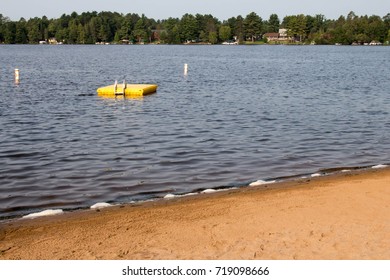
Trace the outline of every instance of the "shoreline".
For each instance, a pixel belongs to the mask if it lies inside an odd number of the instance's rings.
[[[61,215],[31,219],[10,220],[0,224],[0,259],[6,260],[19,259],[162,259],[333,259],[390,259],[390,168],[382,168],[347,172],[320,177],[291,180],[276,183],[193,196],[179,197],[130,205],[122,205],[101,209],[66,212]]]
[[[221,192],[244,189],[250,187],[262,187],[266,189],[274,184],[277,189],[285,183],[297,182],[300,180],[305,180],[312,179],[316,177],[326,177],[347,174],[351,172],[368,172],[371,170],[386,168],[390,168],[390,165],[386,164],[376,164],[378,165],[358,166],[350,166],[320,169],[314,173],[303,173],[292,175],[287,175],[279,177],[272,177],[260,179],[256,181],[248,181],[248,182],[235,185],[230,185],[207,188],[203,188],[182,193],[168,193],[164,196],[154,197],[137,200],[133,200],[128,202],[112,202],[108,203],[103,201],[92,204],[88,206],[84,206],[75,208],[55,208],[39,209],[21,214],[12,214],[0,217],[0,224],[25,218],[30,219],[30,218],[34,219],[40,217],[51,216],[70,213],[77,211],[85,211],[115,206],[116,207],[130,205],[136,205],[164,200],[176,199],[182,197],[202,195],[208,193]]]

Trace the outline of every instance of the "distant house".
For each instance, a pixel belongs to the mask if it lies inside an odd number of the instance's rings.
[[[288,30],[286,29],[279,29],[279,32],[271,33],[266,33],[262,36],[266,37],[269,42],[278,42],[287,41],[291,40],[291,37],[288,36]]]
[[[152,32],[151,37],[151,41],[160,41],[161,39],[161,35],[163,32],[167,32],[165,30],[157,29],[155,30],[151,30]]]
[[[283,41],[286,40],[291,40],[291,37],[288,36],[288,29],[279,29],[279,40]]]
[[[279,33],[266,33],[262,36],[266,37],[268,41],[279,41]]]

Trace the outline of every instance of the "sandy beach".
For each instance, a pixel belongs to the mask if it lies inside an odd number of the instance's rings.
[[[73,260],[88,259],[245,259],[275,259],[280,260],[299,259],[303,260],[378,259],[390,260],[390,168],[351,172],[322,177],[294,180],[286,182],[215,193],[133,205],[118,206],[97,210],[82,210],[50,217],[9,221],[0,223],[0,259],[10,260],[17,259],[69,259]]]

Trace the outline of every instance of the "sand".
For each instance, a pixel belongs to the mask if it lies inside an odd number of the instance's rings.
[[[250,260],[254,259],[285,260],[293,259],[310,260],[326,260],[357,259],[362,260],[381,259],[390,260],[390,168],[375,170],[352,172],[317,178],[294,180],[287,182],[190,197],[94,210],[77,211],[50,217],[45,217],[28,220],[13,220],[0,224],[0,259],[43,259],[47,260],[68,259],[74,260],[87,259],[166,259],[202,259],[239,259]]]

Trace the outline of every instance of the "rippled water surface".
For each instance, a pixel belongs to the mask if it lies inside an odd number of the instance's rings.
[[[223,186],[242,186],[255,180],[315,172],[324,169],[347,166],[362,166],[389,163],[390,133],[390,48],[386,47],[283,46],[0,46],[0,218],[11,217],[50,208],[74,209],[87,207],[97,202],[127,202]],[[120,82],[124,79],[132,83],[155,83],[159,85],[157,94],[138,99],[107,99],[96,96],[96,88],[114,83],[115,78]],[[14,68],[20,69],[20,84],[14,84]],[[188,76],[182,75],[185,62],[189,67]]]

